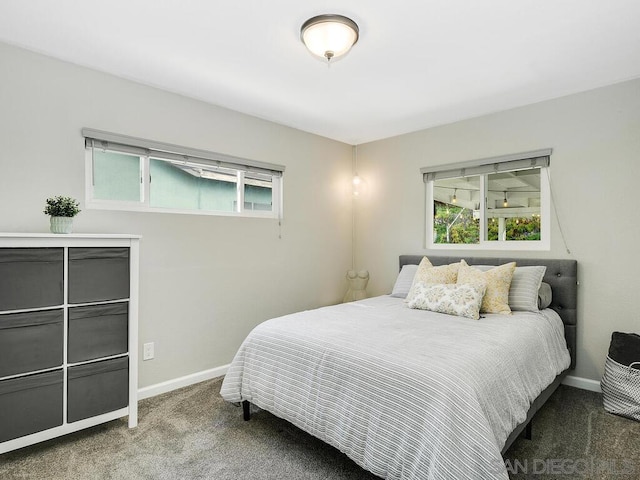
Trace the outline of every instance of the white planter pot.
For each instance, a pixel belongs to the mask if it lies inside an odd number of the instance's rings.
[[[51,216],[50,219],[50,229],[52,233],[59,234],[68,234],[72,232],[73,222],[73,217],[59,217]]]

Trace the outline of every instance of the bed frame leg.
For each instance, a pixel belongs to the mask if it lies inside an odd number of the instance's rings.
[[[532,425],[533,419],[531,419],[527,424],[525,428],[525,437],[527,440],[531,440],[532,438]]]
[[[245,421],[249,421],[250,419],[250,402],[245,400],[243,402],[242,400],[243,414],[243,418]]]

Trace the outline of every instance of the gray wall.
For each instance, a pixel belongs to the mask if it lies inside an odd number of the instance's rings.
[[[155,341],[155,360],[140,362],[140,387],[147,386],[229,363],[243,338],[255,324],[274,316],[341,301],[346,289],[345,272],[351,265],[351,198],[349,192],[351,169],[351,146],[320,137],[18,49],[0,43],[0,232],[47,232],[49,219],[42,213],[47,196],[70,195],[80,200],[84,211],[75,219],[75,232],[142,234],[141,248],[140,343]],[[80,128],[87,127],[284,165],[284,217],[280,240],[277,221],[271,219],[86,210],[84,206],[84,152]]]
[[[637,251],[640,240],[640,218],[637,207],[640,172],[640,79],[503,112],[362,145],[358,147],[359,173],[367,182],[367,194],[359,200],[356,211],[357,225],[356,263],[358,268],[368,268],[371,274],[369,294],[379,294],[391,291],[397,270],[397,255],[402,254],[438,254],[424,249],[424,185],[419,171],[421,167],[552,147],[551,176],[557,211],[571,254],[567,253],[561,237],[556,216],[552,220],[552,247],[550,252],[531,252],[522,256],[556,258],[576,258],[579,263],[579,326],[576,376],[599,381],[612,330],[640,331],[640,282],[637,275],[640,264]]]
[[[259,322],[273,316],[340,301],[346,289],[343,272],[351,266],[351,150],[349,146],[224,109],[0,44],[0,231],[47,232],[49,220],[41,213],[46,196],[61,194],[74,196],[84,202],[84,156],[80,128],[88,127],[285,165],[283,238],[279,240],[277,221],[262,219],[151,213],[83,211],[74,223],[76,232],[133,233],[143,235],[141,255],[140,343],[155,341],[156,359],[140,363],[140,387],[227,364],[247,332]],[[554,214],[551,251],[523,255],[578,259],[580,271],[578,376],[599,380],[612,330],[640,330],[636,245],[640,237],[640,217],[635,209],[636,185],[640,170],[640,81],[634,81],[359,146],[358,172],[366,181],[366,188],[356,207],[356,267],[371,270],[370,295],[390,292],[397,270],[397,255],[404,253],[429,253],[424,248],[424,190],[419,167],[550,147],[554,148],[551,171],[558,213],[572,254],[566,253]]]

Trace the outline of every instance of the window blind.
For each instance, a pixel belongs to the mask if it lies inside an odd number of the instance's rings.
[[[198,164],[204,167],[226,168],[248,172],[267,174],[273,176],[282,176],[286,166],[247,159],[224,154],[154,141],[86,128],[82,128],[82,134],[85,138],[85,148],[100,149],[145,156],[155,157],[173,162],[194,165]]]
[[[420,171],[422,173],[424,182],[450,178],[465,177],[486,174],[529,169],[549,166],[552,149],[542,149],[533,151],[475,160],[421,168]]]

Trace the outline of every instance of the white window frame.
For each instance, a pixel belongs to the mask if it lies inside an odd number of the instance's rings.
[[[442,166],[421,168],[421,172],[425,179],[425,205],[426,209],[425,248],[437,250],[459,250],[530,251],[549,251],[551,246],[551,195],[549,166],[538,166],[529,168],[540,168],[540,194],[541,236],[540,240],[520,240],[490,241],[486,239],[487,231],[487,211],[486,207],[487,189],[487,179],[491,172],[483,173],[477,173],[473,168],[479,168],[480,172],[487,165],[494,165],[515,160],[533,158],[544,155],[550,157],[551,149],[543,150],[474,161]],[[457,178],[471,176],[480,178],[480,223],[479,227],[480,233],[479,243],[475,244],[434,243],[434,184],[435,180],[426,178],[429,172],[446,170],[460,169],[461,173]],[[501,172],[522,170],[526,168],[512,168]],[[468,171],[468,175],[464,174]]]
[[[283,180],[284,166],[234,157],[222,154],[183,147],[85,128],[82,132],[85,139],[85,205],[86,209],[147,212],[200,215],[226,216],[281,219],[283,215]],[[165,208],[150,206],[149,194],[151,185],[150,166],[150,158],[165,160],[167,156],[175,156],[176,154],[184,157],[186,161],[200,163],[204,166],[215,166],[216,164],[235,171],[237,176],[236,191],[236,211],[227,211]],[[140,157],[140,169],[141,197],[140,201],[94,199],[94,181],[93,148],[101,148],[91,146],[97,141],[106,142],[104,150],[116,153],[122,153]],[[258,210],[248,210],[244,208],[245,171],[270,172],[272,180],[272,211]],[[147,149],[147,153],[131,153],[117,147],[109,148],[109,144],[129,146],[133,149]]]

